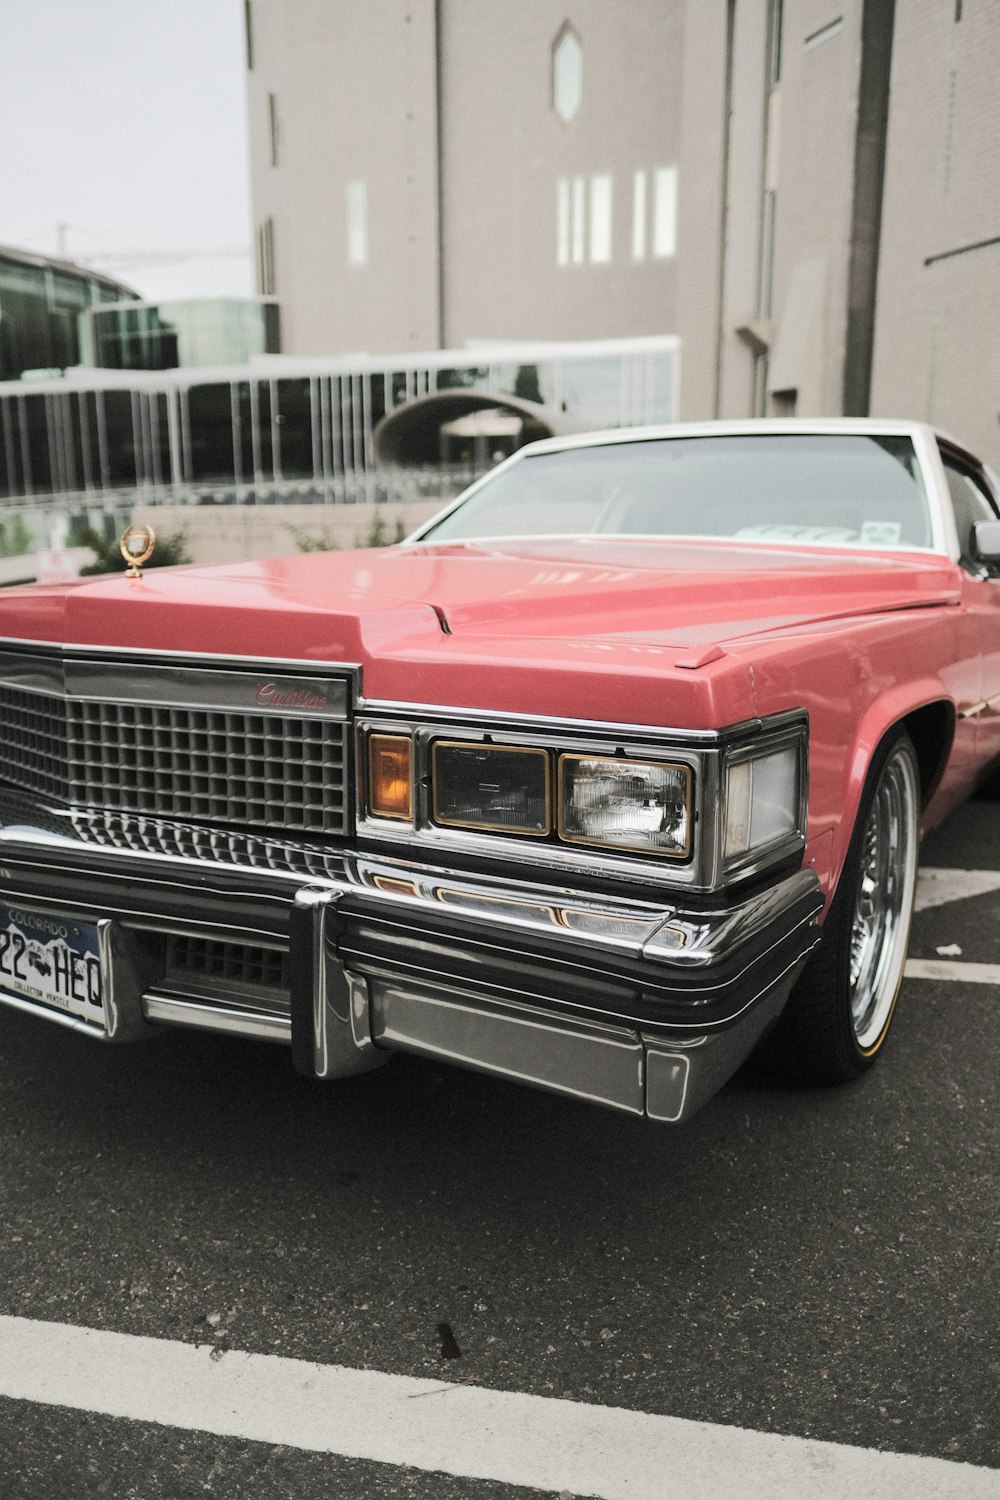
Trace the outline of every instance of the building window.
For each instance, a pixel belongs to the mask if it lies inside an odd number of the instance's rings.
[[[362,266],[367,264],[368,253],[367,199],[366,182],[358,180],[346,183],[346,204],[347,260],[349,265]]]
[[[575,176],[572,181],[572,239],[571,256],[573,264],[582,264],[584,260],[585,238],[585,180],[583,176]]]
[[[760,280],[758,295],[758,311],[761,318],[768,319],[772,316],[774,254],[775,246],[776,193],[772,190],[765,193],[762,229],[762,238]]]
[[[267,296],[276,295],[275,248],[275,232],[274,219],[268,216],[258,228],[257,250],[258,290],[261,295]]]
[[[783,0],[771,0],[769,20],[769,61],[768,65],[769,85],[771,89],[777,87],[781,80],[782,47]]]
[[[252,71],[254,67],[254,50],[252,4],[252,0],[244,0],[245,57],[247,70]]]
[[[639,170],[634,173],[633,184],[632,245],[632,258],[637,262],[646,258],[646,214],[647,192],[647,173],[643,170]]]
[[[560,178],[557,182],[557,199],[556,203],[557,221],[557,265],[562,266],[569,264],[570,254],[570,184],[568,178]]]
[[[590,183],[590,262],[595,263],[606,263],[611,260],[612,240],[612,177],[608,173],[591,176]]]
[[[665,258],[674,256],[676,251],[677,207],[677,167],[658,168],[655,174],[655,193],[653,235],[653,252],[656,257]]]
[[[277,168],[279,159],[279,125],[276,96],[272,93],[268,93],[268,109],[270,144],[271,166]]]
[[[582,100],[582,79],[583,67],[581,42],[572,27],[566,22],[556,37],[552,50],[552,106],[564,123],[569,124],[579,111]]]

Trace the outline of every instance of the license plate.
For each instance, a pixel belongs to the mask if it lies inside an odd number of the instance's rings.
[[[23,1000],[53,1007],[96,1024],[103,1020],[102,977],[97,927],[26,909],[0,904],[0,991]]]

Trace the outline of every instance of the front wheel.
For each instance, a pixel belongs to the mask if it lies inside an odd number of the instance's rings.
[[[865,784],[854,831],[837,890],[824,924],[822,942],[810,958],[771,1037],[771,1050],[786,1073],[813,1084],[851,1081],[872,1064],[888,1036],[904,971],[916,882],[918,846],[919,775],[915,751],[908,735],[901,731],[882,746]]]

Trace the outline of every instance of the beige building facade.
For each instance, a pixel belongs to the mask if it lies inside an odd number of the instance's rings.
[[[1000,90],[1000,12],[994,0],[382,0],[245,0],[252,183],[260,291],[281,301],[285,351],[304,355],[461,347],[477,341],[595,339],[677,334],[681,344],[680,416],[875,414],[928,418],[951,429],[1000,467]]]

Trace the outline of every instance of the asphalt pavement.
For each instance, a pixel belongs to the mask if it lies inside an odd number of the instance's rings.
[[[16,1012],[0,1012],[0,1315],[213,1347],[218,1360],[237,1350],[719,1424],[1000,1469],[999,990],[991,984],[906,980],[891,1045],[873,1073],[844,1090],[788,1089],[751,1064],[689,1126],[674,1130],[407,1057],[360,1079],[321,1085],[296,1076],[284,1049],[178,1032],[132,1048],[102,1048]],[[0,1398],[0,1493],[5,1497],[311,1497],[329,1496],[526,1497],[541,1491],[35,1403]],[[1000,965],[1000,892],[946,902],[917,914],[911,953],[921,959],[948,948],[957,961]],[[924,846],[925,866],[1000,869],[1000,804],[977,802],[962,810]]]

